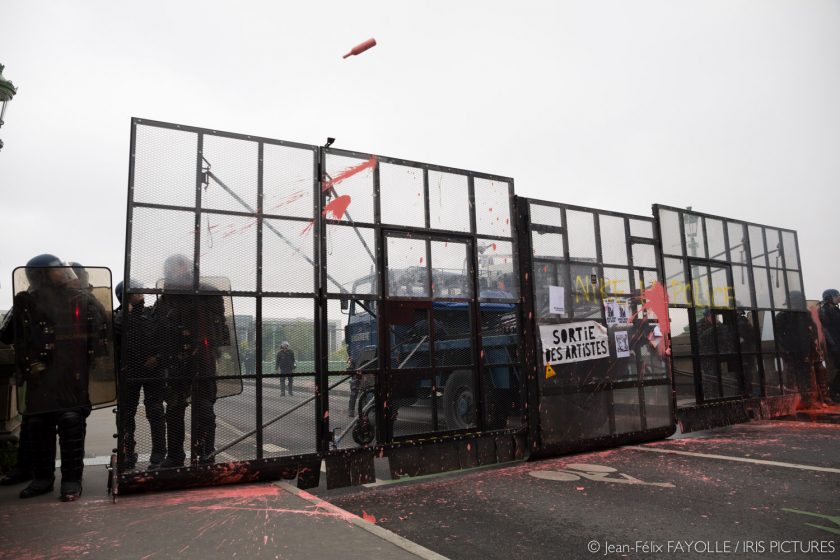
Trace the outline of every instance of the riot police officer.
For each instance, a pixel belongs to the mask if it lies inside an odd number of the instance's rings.
[[[127,470],[135,468],[137,460],[135,433],[136,427],[135,418],[142,388],[144,396],[144,408],[149,423],[152,448],[149,460],[149,468],[157,468],[166,456],[166,430],[164,410],[165,381],[161,372],[160,340],[152,314],[152,309],[146,306],[144,294],[130,294],[124,306],[124,285],[121,281],[115,288],[116,296],[121,305],[114,312],[114,333],[118,375],[122,386],[119,404],[120,444],[123,460],[122,467]],[[126,352],[124,363],[121,356],[124,344]],[[124,323],[130,323],[130,328],[124,329]],[[124,339],[124,331],[131,339]]]
[[[23,415],[20,427],[16,457],[16,463],[12,470],[0,479],[0,486],[7,486],[27,482],[32,479],[31,440],[29,417]],[[10,345],[14,342],[13,313],[13,309],[6,313],[0,326],[0,342],[6,345]]]
[[[79,289],[76,275],[54,255],[44,254],[32,258],[26,265],[25,272],[28,288],[15,294],[13,322],[17,366],[21,376],[22,392],[26,397],[22,412],[28,416],[32,443],[33,481],[19,494],[22,499],[53,491],[57,431],[61,454],[61,500],[72,501],[81,496],[86,418],[90,412],[89,376],[95,360],[108,352],[108,334],[110,326],[101,306],[90,294]]]
[[[186,456],[184,449],[185,433],[185,416],[187,405],[192,404],[192,456],[197,463],[213,463],[215,456],[215,440],[216,418],[214,408],[217,395],[216,374],[216,359],[221,347],[230,345],[230,335],[225,319],[224,303],[221,295],[196,295],[185,292],[193,290],[193,261],[184,255],[173,255],[166,259],[164,266],[164,292],[155,304],[153,316],[161,331],[162,356],[167,370],[166,401],[167,455],[160,467],[167,468],[183,466]],[[200,284],[199,290],[206,291],[213,289]]]

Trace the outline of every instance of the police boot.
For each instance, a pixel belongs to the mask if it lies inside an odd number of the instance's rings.
[[[32,481],[29,485],[20,492],[19,497],[22,499],[30,498],[52,492],[54,488],[54,479],[37,479]]]
[[[133,470],[135,467],[138,459],[138,455],[135,451],[136,447],[136,443],[131,434],[126,434],[123,439],[123,442],[121,446],[122,452],[122,461],[121,468],[125,470]]]
[[[178,457],[168,456],[159,464],[159,468],[163,469],[183,467],[185,463],[185,457]]]
[[[69,502],[78,500],[82,493],[82,486],[81,481],[66,481],[62,480],[60,491],[60,499],[64,502]]]

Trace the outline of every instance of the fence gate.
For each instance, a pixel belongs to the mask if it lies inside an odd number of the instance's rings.
[[[532,457],[667,437],[675,428],[668,347],[669,329],[667,302],[658,261],[657,239],[651,218],[518,197],[519,229],[530,233],[520,239],[520,254],[526,259],[523,291],[527,289],[526,312],[533,320],[526,322],[525,337],[531,396],[529,423]]]
[[[393,475],[418,474],[513,459],[524,452],[524,389],[520,371],[521,325],[515,231],[511,224],[514,185],[511,179],[359,153],[133,118],[132,124],[121,346],[116,479],[121,491],[294,477],[302,488],[318,485],[322,460],[326,460],[328,487],[372,481],[374,457],[388,457]]]

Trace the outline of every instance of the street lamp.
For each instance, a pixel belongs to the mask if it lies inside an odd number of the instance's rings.
[[[2,74],[4,67],[1,63],[0,66],[0,128],[3,125],[5,112],[8,102],[12,99],[17,91],[12,82],[4,78]],[[0,140],[0,150],[3,146],[2,140]]]

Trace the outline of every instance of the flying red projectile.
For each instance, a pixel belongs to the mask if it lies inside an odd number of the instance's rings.
[[[377,44],[375,39],[372,38],[352,48],[348,53],[343,56],[343,60],[351,56],[357,55],[371,48]]]

